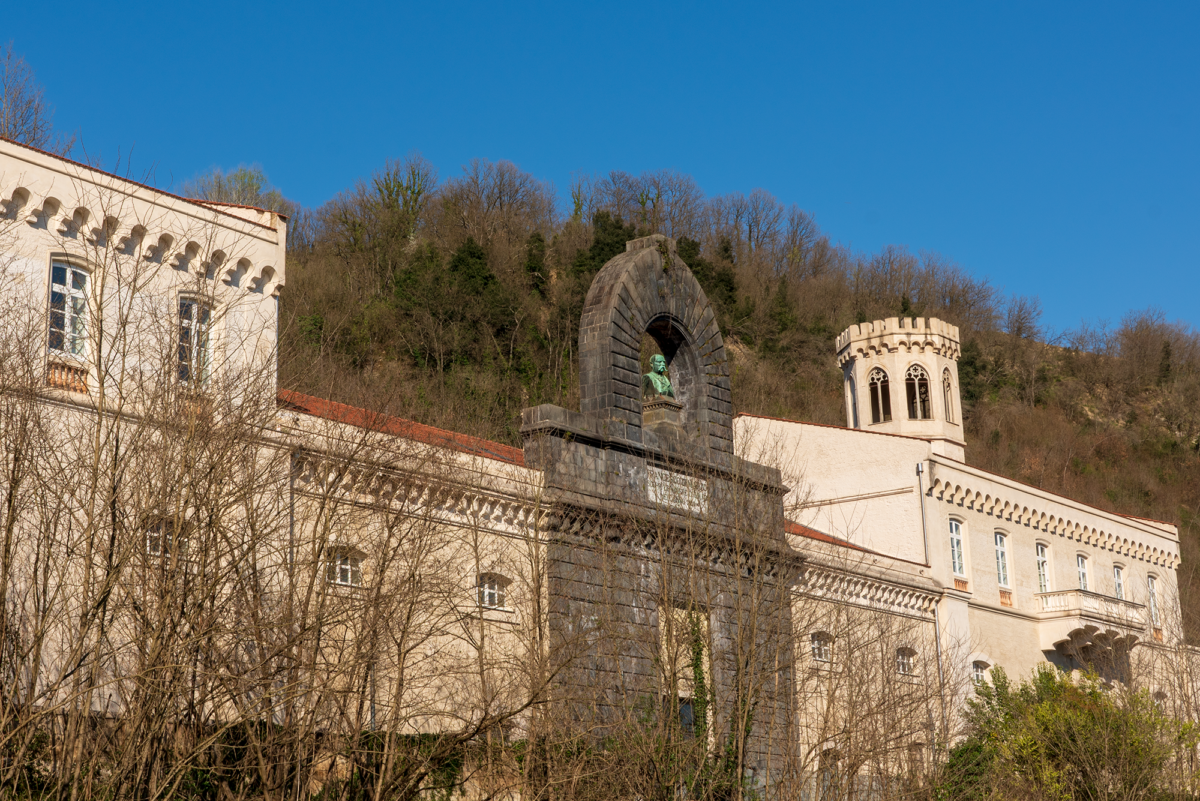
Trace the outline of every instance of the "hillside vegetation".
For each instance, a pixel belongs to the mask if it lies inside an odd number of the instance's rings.
[[[576,333],[585,295],[595,273],[632,238],[656,232],[672,236],[718,312],[731,361],[736,410],[824,423],[844,424],[841,376],[834,359],[834,337],[852,323],[899,315],[938,317],[959,325],[963,342],[960,370],[970,464],[1110,510],[1177,523],[1183,534],[1185,605],[1193,624],[1200,609],[1196,515],[1200,489],[1200,334],[1153,311],[1132,312],[1117,325],[1050,335],[1042,329],[1037,298],[1009,297],[942,256],[889,247],[870,255],[838,247],[804,210],[785,206],[764,190],[708,197],[689,176],[667,171],[576,180],[563,209],[554,187],[506,162],[475,161],[444,182],[421,157],[392,163],[316,210],[293,209],[288,284],[282,303],[282,385],[516,445],[521,408],[545,402],[578,408]]]

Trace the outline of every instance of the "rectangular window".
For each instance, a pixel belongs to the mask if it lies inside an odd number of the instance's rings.
[[[87,289],[89,275],[83,270],[64,262],[56,261],[52,264],[48,350],[80,357],[86,356],[89,316]]]
[[[1122,569],[1120,566],[1114,566],[1113,570],[1114,588],[1114,594],[1117,599],[1124,600],[1125,598]]]
[[[1050,591],[1048,554],[1048,549],[1046,545],[1042,544],[1037,544],[1036,549],[1037,569],[1039,588],[1039,592],[1045,593]]]
[[[503,609],[505,605],[505,584],[497,575],[485,575],[480,578],[478,587],[479,603],[483,608]]]
[[[828,663],[832,661],[832,637],[824,632],[818,632],[811,635],[810,639],[812,656],[814,660],[821,662]]]
[[[202,386],[207,383],[209,370],[209,331],[211,310],[209,306],[195,299],[179,298],[179,318],[178,373],[180,381],[197,386]]]
[[[1152,625],[1157,629],[1160,625],[1159,610],[1157,602],[1156,585],[1156,578],[1150,575],[1147,580],[1148,603],[1151,621]]]
[[[1088,591],[1087,561],[1087,557],[1081,554],[1077,556],[1078,588],[1081,590]]]
[[[961,528],[961,523],[952,519],[949,523],[950,533],[950,540],[953,574],[960,576],[965,576],[965,566]]]
[[[1009,587],[1007,564],[1006,547],[1006,535],[996,532],[995,537],[996,565],[998,582],[1001,587]]]
[[[327,581],[332,584],[344,586],[357,587],[362,586],[361,557],[345,553],[335,553],[327,564]]]

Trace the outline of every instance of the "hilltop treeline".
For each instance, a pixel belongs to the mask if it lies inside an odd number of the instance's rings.
[[[1051,335],[1043,329],[1037,298],[1010,297],[943,256],[891,246],[871,255],[838,246],[810,215],[762,190],[708,197],[689,176],[669,171],[578,179],[562,199],[551,185],[506,162],[473,161],[458,175],[440,181],[431,164],[416,156],[389,164],[316,210],[294,210],[287,289],[283,296],[283,385],[349,402],[370,405],[427,423],[518,445],[519,410],[543,402],[577,405],[577,325],[592,276],[632,238],[658,232],[673,237],[717,310],[731,360],[735,407],[741,411],[844,425],[841,376],[834,360],[834,337],[850,324],[896,315],[939,317],[959,325],[964,342],[960,369],[970,463],[1114,511],[1172,521],[1183,526],[1188,569],[1197,562],[1195,515],[1200,494],[1200,334],[1153,311],[1132,313],[1117,325]]]

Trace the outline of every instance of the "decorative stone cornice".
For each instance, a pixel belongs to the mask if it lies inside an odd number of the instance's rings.
[[[932,621],[940,594],[931,589],[926,590],[866,575],[858,571],[845,570],[819,565],[811,561],[806,564],[796,585],[797,591],[803,595],[818,600],[860,607],[864,609]]]
[[[941,462],[935,458],[933,463],[939,467],[931,476],[929,496],[939,501],[983,513],[1005,522],[1026,527],[1168,569],[1175,569],[1179,561],[1177,538],[1164,531],[1155,531],[1150,524],[1103,512],[997,476],[987,475],[967,466]]]
[[[441,522],[467,527],[485,528],[496,533],[525,536],[537,528],[537,505],[532,501],[459,484],[432,476],[386,469],[357,461],[352,463],[314,453],[298,452],[293,458],[293,477],[301,491],[311,495],[336,495],[347,501],[369,505],[404,509],[411,517],[433,517]]]
[[[67,243],[72,240],[155,264],[164,265],[250,292],[276,296],[284,284],[282,230],[229,212],[202,202],[182,198],[79,164],[9,142],[0,141],[0,222],[5,220],[45,231]],[[270,253],[257,252],[256,261],[244,256],[230,256],[227,243],[198,242],[197,229],[210,224],[239,235],[269,242]],[[189,231],[177,226],[190,218],[198,227]],[[279,215],[264,213],[277,220]]]

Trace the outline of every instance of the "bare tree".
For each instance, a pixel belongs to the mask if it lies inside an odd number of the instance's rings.
[[[16,54],[11,41],[0,49],[0,137],[8,139],[61,155],[67,155],[74,146],[76,137],[55,132],[53,124],[54,109],[44,97],[44,90],[37,82],[31,68],[21,55]]]

